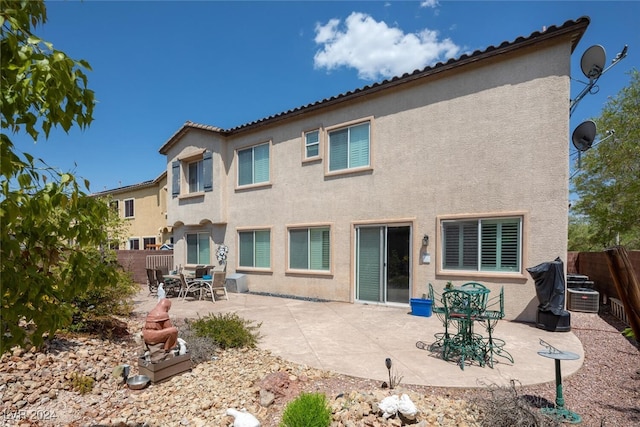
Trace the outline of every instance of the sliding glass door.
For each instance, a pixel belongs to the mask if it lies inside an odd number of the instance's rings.
[[[410,227],[406,226],[395,227],[381,226],[358,226],[356,232],[356,299],[360,301],[379,302],[409,303],[410,295]]]

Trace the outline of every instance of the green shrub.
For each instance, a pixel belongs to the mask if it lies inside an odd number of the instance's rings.
[[[280,427],[327,427],[331,424],[332,418],[332,413],[327,401],[325,394],[321,393],[302,393],[295,399],[288,403],[284,411]]]
[[[75,372],[72,373],[70,382],[73,389],[77,391],[83,395],[92,391],[95,382],[93,378],[85,375]]]
[[[109,334],[113,321],[112,316],[128,316],[132,310],[132,299],[139,290],[139,286],[133,281],[130,273],[115,265],[115,253],[102,254],[98,251],[86,250],[95,260],[94,268],[96,272],[86,279],[88,284],[86,289],[77,293],[71,302],[73,309],[72,324],[67,327],[68,332],[87,332]]]
[[[195,332],[196,336],[208,338],[212,340],[223,349],[247,347],[254,348],[260,338],[259,329],[262,323],[254,324],[255,323],[241,318],[235,313],[221,313],[217,314],[211,314],[207,316],[193,321],[189,321],[189,327]]]
[[[213,339],[206,337],[198,336],[191,326],[191,322],[186,319],[184,325],[176,325],[180,331],[179,336],[186,341],[191,357],[192,363],[196,364],[212,360],[220,347],[217,344]]]

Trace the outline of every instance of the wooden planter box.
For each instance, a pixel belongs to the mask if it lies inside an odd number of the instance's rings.
[[[176,356],[170,359],[155,363],[147,363],[142,356],[138,361],[138,369],[140,374],[148,376],[153,384],[166,379],[183,372],[191,370],[192,366],[190,352],[183,355]]]

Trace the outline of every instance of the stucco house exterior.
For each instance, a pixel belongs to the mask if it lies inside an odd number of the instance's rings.
[[[166,211],[167,201],[167,174],[164,170],[159,176],[154,179],[135,184],[98,192],[91,194],[95,197],[110,197],[110,202],[113,209],[117,210],[119,216],[125,219],[128,235],[125,241],[120,242],[118,249],[136,250],[149,249],[159,249],[162,244],[171,242],[172,238],[171,227],[167,227]]]
[[[175,263],[188,268],[200,264],[217,265],[215,251],[221,243],[229,247],[227,273],[246,273],[251,291],[351,302],[408,305],[410,298],[425,295],[429,281],[441,289],[446,282],[480,281],[496,292],[504,287],[507,318],[534,322],[537,303],[535,287],[525,268],[566,255],[568,218],[570,57],[590,21],[585,17],[468,55],[229,129],[187,122],[158,150],[167,158],[167,226],[173,229]]]

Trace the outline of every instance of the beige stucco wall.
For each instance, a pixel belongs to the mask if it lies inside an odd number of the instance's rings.
[[[140,249],[143,249],[143,238],[148,238],[155,237],[158,244],[165,243],[170,234],[166,228],[167,223],[166,216],[166,201],[167,195],[166,188],[167,178],[164,176],[150,185],[141,187],[137,187],[124,191],[117,191],[111,194],[112,200],[118,200],[119,210],[119,216],[124,219],[124,201],[128,199],[134,199],[134,218],[125,218],[128,238],[138,238],[140,241]],[[121,247],[126,249],[126,240]]]
[[[410,225],[412,230],[411,296],[421,296],[430,282],[440,289],[446,281],[462,282],[476,279],[496,291],[504,285],[508,318],[534,321],[536,302],[534,285],[525,268],[566,255],[568,192],[568,125],[570,44],[566,43],[505,55],[489,63],[431,77],[429,82],[369,97],[248,132],[234,134],[223,143],[218,133],[191,131],[166,153],[170,184],[172,160],[202,147],[214,151],[214,191],[194,198],[172,199],[169,188],[168,224],[174,226],[175,260],[185,259],[184,240],[179,240],[186,230],[212,231],[213,242],[230,246],[228,272],[240,271],[236,264],[238,228],[270,228],[272,248],[270,272],[248,272],[250,290],[354,302],[354,225],[365,223]],[[440,245],[437,218],[454,215],[505,215],[516,213],[524,216],[522,272],[515,274],[485,274],[461,275],[438,271]],[[370,119],[372,168],[364,172],[326,177],[326,158],[308,163],[302,162],[302,131],[320,127],[324,129],[362,119]],[[332,275],[287,275],[286,268],[287,226],[300,224],[329,224],[332,230]],[[236,190],[235,149],[271,141],[271,184],[247,190]],[[419,262],[423,233],[430,236],[431,263]]]

